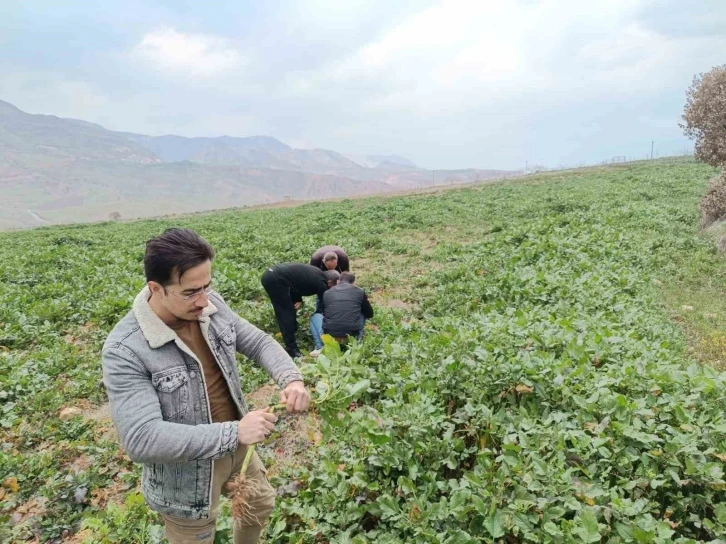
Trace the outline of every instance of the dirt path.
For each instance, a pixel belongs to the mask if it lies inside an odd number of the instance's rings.
[[[30,209],[26,209],[25,211],[34,219],[41,223],[50,225],[52,223],[44,219]]]

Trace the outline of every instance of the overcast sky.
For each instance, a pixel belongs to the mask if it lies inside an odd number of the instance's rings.
[[[191,136],[268,134],[296,147],[333,149],[345,153],[399,153],[428,168],[520,168],[527,162],[551,167],[597,162],[617,156],[644,157],[654,139],[657,155],[681,153],[690,145],[678,127],[686,90],[694,74],[726,62],[726,2],[719,0],[490,0],[413,1],[406,0],[223,2],[182,0],[66,1],[3,0],[0,4],[0,97],[26,111],[86,119],[113,129],[158,135],[170,133]]]

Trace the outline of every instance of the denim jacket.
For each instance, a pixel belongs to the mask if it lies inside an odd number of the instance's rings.
[[[234,452],[238,445],[238,421],[212,423],[202,366],[197,357],[155,313],[148,304],[150,293],[147,286],[135,299],[132,310],[117,324],[108,337],[102,350],[104,382],[108,392],[112,418],[122,444],[132,461],[143,463],[142,492],[151,508],[164,514],[192,519],[210,518],[213,461]],[[209,295],[210,302],[199,319],[201,331],[221,369],[241,419],[247,412],[236,362],[236,352],[247,356],[267,371],[282,389],[294,380],[302,380],[302,375],[282,347],[271,337],[234,313],[217,293]]]

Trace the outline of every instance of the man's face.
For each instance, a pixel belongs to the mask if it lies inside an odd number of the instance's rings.
[[[212,277],[211,261],[207,261],[188,270],[181,279],[177,278],[165,288],[155,282],[149,282],[149,286],[153,294],[165,309],[176,318],[183,321],[197,321],[203,310],[209,303],[208,295],[203,291],[211,284]]]
[[[338,261],[337,257],[332,259],[325,262],[326,268],[329,270],[335,270],[338,264]]]

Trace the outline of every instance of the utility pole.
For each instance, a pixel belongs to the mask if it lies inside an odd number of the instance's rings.
[[[650,159],[653,160],[654,141],[652,141],[651,144],[651,154]]]

